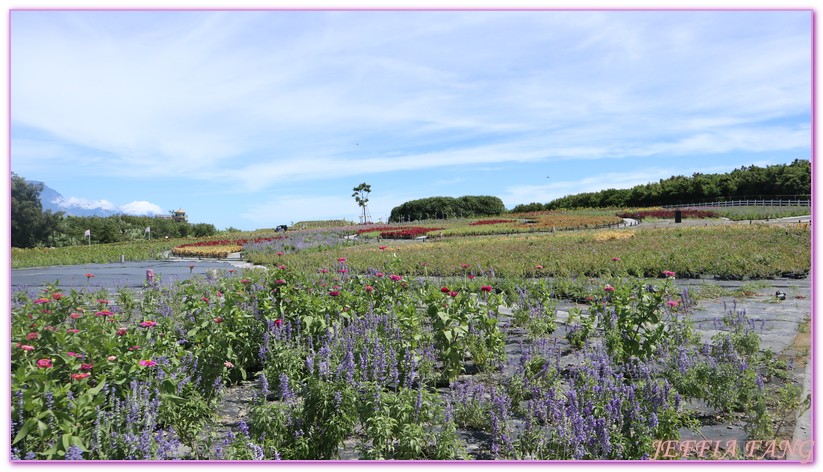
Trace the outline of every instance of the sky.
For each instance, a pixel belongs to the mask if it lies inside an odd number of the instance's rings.
[[[370,184],[369,209],[373,221],[386,220],[392,208],[410,200],[435,196],[494,195],[509,208],[521,203],[544,202],[570,194],[639,185],[676,175],[727,172],[746,165],[774,165],[812,157],[812,11],[110,11],[12,11],[10,15],[10,171],[27,179],[41,181],[75,204],[113,208],[129,213],[163,214],[184,208],[191,222],[249,230],[318,219],[358,219],[360,210],[351,193],[362,182]]]

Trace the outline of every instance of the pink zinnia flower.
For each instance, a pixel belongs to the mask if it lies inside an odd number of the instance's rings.
[[[19,348],[24,351],[31,351],[35,349],[34,346],[28,345],[19,345]]]
[[[93,365],[88,363],[84,363],[80,365],[80,370],[84,370],[84,371],[93,369]]]
[[[483,286],[481,286],[481,291],[484,292],[490,292],[492,291],[492,287],[487,285]]]
[[[285,265],[282,265],[278,266],[279,269],[284,270],[287,268]]]
[[[608,284],[603,289],[607,292],[614,292],[615,290],[615,288]]]
[[[680,304],[676,301],[670,300],[668,302],[667,300],[667,305],[671,307],[676,307]]]
[[[108,305],[109,301],[110,300],[104,299],[99,299],[98,298],[97,303],[104,305]]]
[[[83,275],[89,279],[94,277],[96,276],[92,273],[87,273]]]
[[[117,330],[116,335],[119,336],[123,336],[127,334],[127,329],[125,328],[121,328]]]
[[[40,368],[49,368],[53,367],[53,365],[51,359],[41,359],[36,362],[37,367]]]
[[[364,291],[368,292],[370,293],[374,291],[374,287],[369,285],[365,285],[367,286],[364,286]]]
[[[79,332],[79,329],[73,328],[69,329],[67,329],[67,333],[75,334],[75,333]]]
[[[340,294],[340,292],[338,291],[330,291],[329,294],[330,296],[335,297],[339,296]]]
[[[140,349],[142,347],[138,346],[133,346],[127,349],[130,351],[135,351]]]
[[[228,361],[225,361],[224,364],[225,367],[230,368],[234,368],[234,364]]]
[[[81,380],[90,376],[91,374],[87,372],[83,372],[85,373],[74,373],[70,374],[70,377],[74,380]]]
[[[141,321],[140,326],[148,328],[149,328],[154,326],[158,324],[156,322],[151,320],[147,320],[147,321],[142,322]]]
[[[35,304],[41,304],[48,303],[50,300],[47,298],[43,298],[41,297],[34,301]]]
[[[72,319],[77,319],[83,316],[82,315],[82,314],[74,312],[69,315]]]
[[[221,317],[216,317],[212,320],[216,323],[218,323],[218,324],[223,322],[223,318]]]
[[[140,366],[149,367],[155,366],[156,364],[156,362],[152,360],[140,360],[139,363]]]
[[[280,251],[276,252],[276,255],[279,256],[283,256],[284,254],[284,252]]]
[[[535,269],[539,270],[545,268],[541,265],[537,265],[536,264]]]
[[[674,278],[676,274],[674,273],[676,272],[668,271],[662,271],[663,275],[670,278]]]
[[[457,296],[458,294],[458,292],[456,291],[450,291],[449,294],[449,296],[453,298]]]
[[[473,280],[475,277],[475,275],[473,274],[469,274],[467,277],[471,280]]]
[[[398,275],[393,274],[389,276],[390,279],[394,281],[398,281],[402,280],[402,277]]]
[[[384,277],[385,274],[381,272],[379,272],[375,274],[378,277],[382,277],[380,278]]]
[[[202,297],[201,300],[207,303],[209,303],[209,299],[206,297]]]
[[[35,332],[31,332],[26,335],[26,340],[32,340],[37,339],[39,338],[39,334]]]
[[[277,279],[275,282],[276,284],[281,285],[286,284],[286,281],[282,279]]]
[[[95,316],[110,316],[114,314],[111,311],[107,310],[100,310],[102,311],[97,311],[95,314]]]
[[[109,362],[113,362],[117,360],[117,356],[111,355],[112,356],[108,356],[107,359]]]
[[[463,269],[468,269],[466,268],[470,267],[470,265],[465,263],[462,263],[461,266]]]
[[[384,250],[388,247],[386,246],[379,246],[380,251],[381,250]]]
[[[52,294],[52,298],[55,300],[59,300],[64,297],[64,294],[62,293],[57,292]]]
[[[342,257],[340,258],[339,258],[336,260],[340,263],[343,263],[347,261],[347,259]]]
[[[441,292],[446,293],[450,292],[450,289],[448,287],[444,286],[440,289]]]
[[[246,279],[241,279],[240,282],[245,285],[245,284],[249,284],[250,282],[250,280]]]
[[[614,257],[610,260],[615,261],[620,261],[620,258],[618,257]]]

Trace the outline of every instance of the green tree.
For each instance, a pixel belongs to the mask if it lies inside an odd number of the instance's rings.
[[[39,194],[43,191],[43,183],[29,183],[24,178],[12,173],[11,178],[11,245],[14,247],[29,248],[48,243],[50,238],[54,240],[54,234],[58,229],[62,216],[62,212],[53,213],[49,211],[43,212]]]
[[[368,201],[368,195],[371,191],[370,185],[364,182],[359,185],[353,189],[353,193],[352,196],[358,204],[362,209],[362,222],[367,224],[366,210],[366,206]]]

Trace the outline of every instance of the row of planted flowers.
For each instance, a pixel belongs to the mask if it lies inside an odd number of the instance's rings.
[[[533,459],[636,459],[649,457],[656,439],[677,439],[681,428],[696,424],[682,400],[699,399],[716,406],[721,415],[744,410],[752,435],[773,434],[759,409],[770,401],[764,373],[781,370],[758,350],[759,339],[743,314],[732,312],[712,344],[699,343],[688,320],[690,297],[673,289],[674,272],[663,273],[664,284],[655,288],[638,281],[613,279],[588,294],[589,309],[558,325],[555,306],[561,285],[511,285],[500,279],[475,278],[465,263],[466,277],[448,280],[414,279],[372,269],[356,274],[343,257],[309,277],[290,271],[287,266],[165,286],[149,284],[138,295],[122,292],[110,303],[105,293],[63,292],[55,285],[33,299],[19,292],[12,305],[12,454],[19,459],[328,459],[337,457],[345,444],[355,444],[359,458],[452,459],[468,457],[459,430],[486,434],[479,457]],[[254,378],[257,389],[247,417],[232,431],[218,431],[212,423],[224,386]],[[513,326],[529,333],[518,357],[506,356],[506,345]],[[560,364],[570,347],[579,362],[569,370]],[[514,309],[509,317],[500,310],[507,305]],[[466,377],[469,367],[483,375]]]

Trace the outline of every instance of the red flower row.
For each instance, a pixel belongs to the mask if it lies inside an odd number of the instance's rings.
[[[176,247],[178,248],[189,247],[206,247],[219,246],[238,245],[242,246],[250,242],[256,243],[269,242],[274,240],[287,238],[287,236],[279,236],[275,237],[263,237],[252,239],[219,240],[203,241],[195,243],[184,244]]]
[[[480,220],[470,223],[469,226],[489,225],[503,223],[508,223],[515,222],[515,220],[503,219],[494,219],[490,220]]]
[[[675,210],[671,209],[663,209],[659,210],[650,210],[627,212],[617,214],[618,217],[625,218],[629,218],[641,220],[645,218],[652,218],[671,219],[675,217]],[[707,210],[683,209],[685,210],[680,210],[683,218],[696,218],[700,219],[705,218],[718,218],[719,216],[716,212]]]
[[[388,239],[413,239],[432,231],[442,230],[443,228],[410,227],[397,230],[380,232],[380,237]]]

